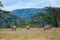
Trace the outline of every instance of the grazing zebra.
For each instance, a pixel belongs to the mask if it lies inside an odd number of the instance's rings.
[[[31,25],[29,25],[25,27],[27,28],[25,29],[29,30],[31,27]]]
[[[16,32],[16,28],[15,24],[13,27],[12,25],[12,31],[14,31],[15,30]]]
[[[51,25],[48,25],[44,26],[44,31],[45,31],[48,30],[46,31],[51,30],[52,26]]]

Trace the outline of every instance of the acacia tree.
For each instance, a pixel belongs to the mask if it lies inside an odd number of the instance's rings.
[[[40,25],[41,23],[42,26],[46,25],[51,24],[51,22],[52,16],[51,16],[46,13],[40,13],[36,14],[30,18],[32,18],[32,19],[31,23],[35,22],[33,23],[38,23]]]
[[[23,17],[20,17],[19,22],[19,26],[20,26],[24,27],[26,24],[26,22],[25,17],[21,16]]]
[[[58,27],[58,18],[60,18],[60,8],[56,8],[50,7],[46,7],[47,12],[53,17],[54,26],[57,27]]]
[[[1,26],[1,22],[2,24],[1,19],[1,15],[2,11],[1,13],[1,7],[3,7],[3,5],[1,1],[0,2],[0,28]]]
[[[2,25],[5,21],[5,25],[6,23],[8,26],[8,22],[11,22],[13,17],[13,15],[9,12],[11,11],[2,10],[1,7],[3,7],[3,5],[1,1],[0,0],[0,27],[2,27]],[[7,22],[7,20],[8,20],[8,21]]]

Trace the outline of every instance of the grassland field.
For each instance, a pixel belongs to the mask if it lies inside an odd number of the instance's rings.
[[[30,30],[26,30],[26,28],[17,28],[17,30],[16,31],[12,31],[10,27],[10,29],[5,28],[1,28],[3,29],[0,29],[0,40],[60,40],[60,28],[52,28],[52,29],[48,31],[44,31],[43,28],[31,28]]]

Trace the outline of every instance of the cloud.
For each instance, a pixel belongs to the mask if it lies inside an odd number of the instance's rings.
[[[17,5],[10,6],[6,6],[2,9],[6,10],[10,10],[9,11],[16,9],[20,9],[27,8],[41,8],[40,7],[35,5],[34,3],[34,5],[29,3],[27,4],[21,5],[15,6]],[[36,6],[37,7],[35,7],[35,6]]]
[[[2,1],[5,7],[4,8],[4,9],[9,10],[19,9],[24,8],[42,8],[48,6],[56,7],[60,7],[60,0],[0,0],[1,1]]]
[[[59,3],[60,5],[60,0],[48,0],[46,1],[50,2],[51,6],[54,7],[60,7]]]

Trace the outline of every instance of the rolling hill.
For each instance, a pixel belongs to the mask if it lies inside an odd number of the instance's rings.
[[[23,9],[16,9],[12,11],[12,14],[17,16],[20,17],[24,16],[26,20],[30,20],[30,17],[35,14],[42,12],[46,12],[44,8],[36,9],[38,8],[27,8]]]

